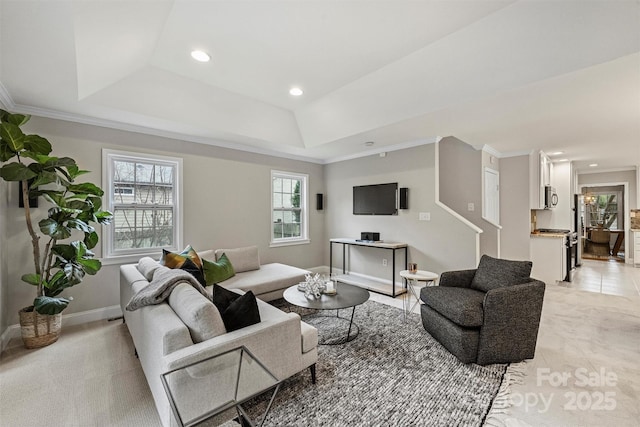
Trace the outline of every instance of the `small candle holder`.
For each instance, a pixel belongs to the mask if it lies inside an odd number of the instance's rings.
[[[415,274],[416,273],[418,269],[418,265],[415,263],[408,263],[408,269],[411,274]]]

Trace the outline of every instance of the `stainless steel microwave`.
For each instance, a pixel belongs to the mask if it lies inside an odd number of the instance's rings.
[[[545,185],[545,209],[549,209],[554,208],[557,206],[558,201],[558,197],[555,188],[550,186],[551,185],[547,185],[546,187]]]

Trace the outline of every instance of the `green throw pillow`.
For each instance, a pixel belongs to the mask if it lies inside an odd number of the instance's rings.
[[[203,268],[206,284],[209,285],[222,282],[234,276],[235,272],[233,266],[225,254],[223,254],[216,262],[203,259]]]

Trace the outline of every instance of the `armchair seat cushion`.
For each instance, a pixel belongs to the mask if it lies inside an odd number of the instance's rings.
[[[483,326],[483,304],[485,293],[480,291],[468,288],[446,287],[434,286],[423,288],[420,293],[421,299],[424,303],[454,323],[467,328],[478,327]]]

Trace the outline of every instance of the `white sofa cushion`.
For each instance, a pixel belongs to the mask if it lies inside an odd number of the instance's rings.
[[[258,248],[257,246],[248,246],[250,247],[245,247],[230,249],[217,249],[215,252],[215,258],[217,262],[224,252],[231,263],[235,272],[238,273],[260,269],[260,262]]]
[[[275,291],[285,289],[290,286],[295,285],[304,280],[305,275],[308,271],[284,264],[276,263],[269,263],[261,266],[259,270],[250,271],[239,274],[219,284],[229,289],[240,289],[245,291],[252,290],[256,296]]]
[[[187,327],[195,344],[226,333],[226,330],[221,316],[218,310],[212,302],[208,300],[190,284],[183,283],[176,286],[169,297],[168,301],[170,306]]]

